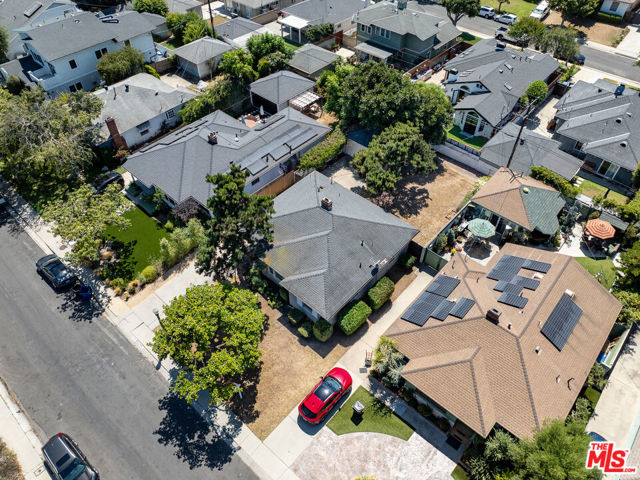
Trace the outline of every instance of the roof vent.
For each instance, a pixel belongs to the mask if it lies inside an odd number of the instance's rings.
[[[235,142],[239,142],[238,134],[236,132],[234,140]]]
[[[617,124],[621,124],[622,122],[622,118],[618,117],[618,119],[617,117],[615,121]]]
[[[567,289],[564,293],[572,299],[576,298],[575,297],[575,292],[571,290]]]
[[[332,209],[333,201],[326,197],[323,197],[321,201],[321,206],[326,210],[331,211]]]
[[[211,145],[215,145],[218,143],[217,136],[216,132],[210,132],[208,136],[208,140]]]
[[[503,73],[504,70],[501,68],[497,71],[499,71],[499,73]]]
[[[626,114],[628,117],[632,117],[632,112],[626,112]]]
[[[487,311],[486,316],[486,318],[496,324],[500,323],[499,322],[499,318],[501,315],[501,311],[495,308],[491,308]]]
[[[541,348],[540,346],[536,346],[535,350],[536,354],[540,355],[539,354],[541,353]]]
[[[535,273],[534,274],[532,278],[535,279],[539,279],[537,280],[543,279],[543,275],[541,273],[537,272]]]
[[[523,187],[523,193],[528,194],[530,191],[528,187]]]
[[[620,141],[620,146],[624,148],[626,148],[628,144],[626,141],[622,141],[621,143]]]
[[[125,92],[129,92],[129,85],[127,84],[125,84]]]
[[[559,383],[560,381],[560,376],[559,374],[556,378],[556,383]]]

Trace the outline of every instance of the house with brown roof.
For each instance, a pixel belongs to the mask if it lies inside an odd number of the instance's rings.
[[[587,271],[571,257],[543,250],[508,243],[486,266],[458,256],[439,273],[420,296],[384,334],[397,342],[397,348],[408,360],[402,371],[403,378],[417,389],[417,397],[438,415],[449,420],[455,431],[471,430],[485,438],[497,424],[520,438],[530,437],[547,419],[564,418],[568,415],[621,309],[621,304]]]

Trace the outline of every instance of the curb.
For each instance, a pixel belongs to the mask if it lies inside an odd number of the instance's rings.
[[[33,448],[37,451],[41,451],[42,444],[34,432],[29,420],[18,405],[12,400],[8,390],[3,381],[0,378],[0,398],[8,407],[12,415],[18,423],[23,432],[24,432]]]

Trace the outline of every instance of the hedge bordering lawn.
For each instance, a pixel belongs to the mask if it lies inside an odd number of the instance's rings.
[[[370,289],[367,294],[371,308],[375,311],[382,307],[391,297],[395,288],[394,282],[385,276],[378,281],[375,286]]]
[[[333,326],[329,322],[324,319],[320,318],[315,323],[313,327],[313,333],[316,339],[322,342],[326,342],[333,334]]]
[[[313,169],[320,170],[324,169],[328,163],[337,157],[345,145],[347,140],[340,128],[335,128],[324,140],[310,149],[302,156],[299,166],[300,170],[305,171]]]
[[[338,325],[345,334],[349,335],[355,332],[367,319],[372,312],[371,308],[363,301],[353,301],[344,308],[339,315]]]
[[[540,181],[558,190],[563,194],[569,197],[575,198],[579,191],[580,190],[561,176],[554,172],[544,167],[533,166],[535,167],[531,167],[531,177]]]

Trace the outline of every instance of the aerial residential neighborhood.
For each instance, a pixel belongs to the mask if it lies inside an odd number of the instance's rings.
[[[631,480],[640,478],[640,121],[640,3],[636,1],[502,0],[5,0],[0,2],[0,345],[0,480],[516,480]]]

